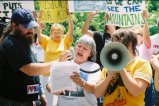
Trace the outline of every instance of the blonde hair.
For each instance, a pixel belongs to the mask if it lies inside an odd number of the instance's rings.
[[[65,29],[63,26],[63,25],[56,23],[54,24],[52,24],[50,32],[50,35],[52,33],[53,29],[58,28],[60,28],[62,31],[63,33]]]

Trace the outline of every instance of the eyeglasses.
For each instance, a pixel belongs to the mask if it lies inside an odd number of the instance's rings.
[[[54,32],[51,34],[61,34],[61,32]]]

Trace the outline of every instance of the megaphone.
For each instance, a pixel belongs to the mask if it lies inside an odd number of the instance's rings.
[[[103,47],[103,48],[100,54],[100,60],[103,66],[109,71],[119,71],[123,69],[128,63],[130,61],[129,52],[127,48],[122,44],[118,42],[114,42],[110,43]]]

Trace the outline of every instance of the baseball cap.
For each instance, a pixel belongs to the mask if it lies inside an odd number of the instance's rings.
[[[24,8],[19,8],[15,10],[14,10],[11,17],[11,20],[18,23],[22,24],[25,28],[30,29],[28,28],[33,28],[38,26],[38,24],[35,20],[33,14],[31,10]]]

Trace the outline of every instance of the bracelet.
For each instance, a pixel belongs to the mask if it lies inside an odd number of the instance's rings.
[[[86,85],[86,81],[84,80],[83,79],[83,84],[79,86],[82,87]]]

